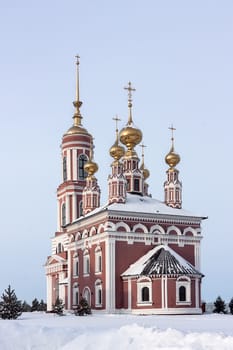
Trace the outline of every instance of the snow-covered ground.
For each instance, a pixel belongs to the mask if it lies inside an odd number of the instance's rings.
[[[69,315],[61,317],[51,314],[37,313],[23,313],[19,319],[15,320],[0,320],[0,350],[37,350],[41,349],[46,350],[113,350],[122,350],[126,349],[139,350],[161,349],[178,350],[182,349],[188,350],[192,349],[199,350],[205,349],[224,350],[233,350],[233,315],[206,314],[197,316],[142,316],[120,315],[94,315],[81,317],[77,316]]]

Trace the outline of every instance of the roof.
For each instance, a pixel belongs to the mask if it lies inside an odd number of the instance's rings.
[[[167,245],[159,245],[152,249],[147,253],[130,266],[121,276],[137,276],[141,275],[145,276],[154,275],[198,275],[203,276],[194,266],[183,258]]]
[[[148,196],[143,196],[136,194],[127,193],[126,202],[124,203],[117,203],[107,204],[97,208],[85,215],[85,217],[88,217],[103,211],[106,210],[113,212],[121,212],[125,213],[130,212],[134,213],[163,215],[176,216],[193,217],[201,219],[206,219],[207,217],[200,215],[192,213],[184,209],[173,208],[167,205],[163,202]],[[75,221],[77,221],[83,218],[82,217]]]

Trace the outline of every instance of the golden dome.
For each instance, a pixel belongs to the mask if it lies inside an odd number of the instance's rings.
[[[172,168],[176,166],[180,161],[180,157],[179,154],[175,153],[174,150],[173,144],[170,151],[167,155],[166,154],[165,160],[168,165]]]
[[[114,144],[110,149],[109,152],[111,156],[112,157],[113,157],[115,161],[119,161],[121,157],[123,157],[125,153],[125,151],[124,147],[119,145],[117,140]]]
[[[84,170],[88,173],[88,177],[92,177],[98,170],[98,166],[97,163],[96,163],[91,160],[87,162],[86,163],[84,167]]]
[[[140,168],[140,169],[142,172],[144,179],[145,181],[150,175],[150,174],[149,170],[143,167],[144,168]]]
[[[69,128],[65,134],[66,135],[80,134],[84,134],[89,135],[88,131],[80,125],[73,125],[73,126]]]
[[[127,126],[120,131],[120,141],[129,149],[127,150],[132,150],[135,146],[141,142],[142,138],[142,133],[140,129],[136,128],[133,124],[134,123],[128,123]]]

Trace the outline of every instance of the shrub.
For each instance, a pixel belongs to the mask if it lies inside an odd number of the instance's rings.
[[[3,319],[17,319],[22,313],[22,304],[20,300],[18,300],[14,290],[13,288],[12,290],[10,284],[6,290],[5,288],[5,293],[2,294],[2,300],[0,303],[0,315],[2,318]]]
[[[214,308],[213,312],[216,313],[226,313],[226,307],[224,299],[223,301],[222,299],[219,295],[214,303],[215,308]]]

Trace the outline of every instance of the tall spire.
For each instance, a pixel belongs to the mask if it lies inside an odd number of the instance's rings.
[[[174,148],[174,131],[177,129],[175,129],[172,124],[169,128],[171,131],[171,147],[170,152],[166,155],[165,160],[168,165],[172,168],[176,166],[180,161],[180,157],[179,154],[175,153]]]
[[[128,90],[128,106],[129,110],[128,125],[131,125],[133,121],[132,118],[132,91],[136,91],[136,89],[131,86],[131,82],[129,80],[128,86],[123,88],[126,90]]]
[[[179,154],[175,153],[174,148],[174,135],[173,133],[175,129],[172,124],[172,126],[168,128],[170,129],[172,134],[171,137],[171,141],[172,143],[171,148],[168,154],[166,155],[165,160],[166,162],[169,166],[169,168],[166,173],[167,173],[167,179],[164,183],[165,202],[168,206],[180,209],[182,205],[182,184],[179,180],[179,171],[175,168],[178,163],[180,162],[180,158]]]
[[[79,92],[79,58],[81,58],[77,55],[75,56],[76,58],[76,99],[73,103],[73,104],[75,108],[75,112],[73,117],[74,121],[74,126],[81,126],[81,121],[82,117],[80,111],[80,107],[82,106],[82,102],[80,101]]]

